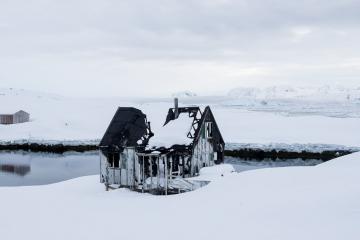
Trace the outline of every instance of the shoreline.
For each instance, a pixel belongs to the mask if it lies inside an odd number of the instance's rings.
[[[282,150],[278,151],[279,150],[274,150],[268,151],[270,150],[252,149],[247,148],[245,149],[229,150],[225,150],[225,156],[240,158],[247,160],[254,160],[261,161],[267,159],[277,160],[294,159],[310,160],[315,159],[319,160],[328,161],[332,159],[350,154],[357,152],[357,151],[336,150],[319,152],[314,152],[304,151],[298,152]]]
[[[337,157],[344,156],[359,151],[359,148],[333,145],[303,145],[295,144],[291,145],[285,144],[259,145],[261,144],[240,144],[228,143],[225,152],[225,156],[241,158],[247,160],[256,160],[260,161],[266,159],[301,159],[305,160],[316,159],[327,161]],[[62,154],[68,152],[77,152],[81,153],[85,152],[98,150],[98,145],[89,143],[83,144],[68,144],[58,143],[54,144],[38,143],[3,143],[0,144],[0,151],[17,151],[38,152]]]

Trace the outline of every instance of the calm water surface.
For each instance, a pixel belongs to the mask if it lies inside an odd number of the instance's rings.
[[[261,161],[255,160],[247,160],[239,158],[230,157],[226,157],[225,159],[225,163],[231,164],[237,172],[239,172],[256,169],[265,168],[283,167],[296,166],[314,166],[323,163],[324,161],[316,159],[309,159],[305,160],[299,159],[281,159],[275,160],[269,159],[265,159]]]
[[[19,186],[36,185],[49,184],[58,182],[82,176],[99,174],[99,156],[97,152],[77,153],[56,154],[42,153],[16,152],[0,152],[0,186]]]
[[[19,151],[15,152],[0,152],[0,186],[19,186],[38,185],[49,184],[87,175],[94,175],[99,173],[99,156],[97,152],[56,154],[42,153],[33,153]],[[246,160],[237,158],[227,157],[224,162],[233,165],[236,171],[240,172],[254,169],[276,167],[295,166],[312,166],[323,162],[319,160],[308,160],[304,161],[300,159],[278,160],[277,161],[266,159],[263,161],[258,161]]]

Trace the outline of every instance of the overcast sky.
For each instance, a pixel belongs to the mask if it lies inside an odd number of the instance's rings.
[[[202,95],[218,93],[225,93],[232,88],[244,86],[294,85],[331,85],[360,86],[360,1],[342,0],[297,1],[281,0],[239,0],[235,1],[227,0],[166,0],[162,1],[132,0],[0,0],[0,87],[12,87],[54,92],[66,95],[95,96],[167,96],[174,92],[185,90],[190,90]]]

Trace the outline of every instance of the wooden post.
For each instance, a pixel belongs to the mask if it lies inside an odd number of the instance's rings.
[[[122,179],[122,170],[121,166],[122,168],[122,162],[123,160],[120,153],[119,156],[119,172],[120,170],[119,175],[120,179],[119,184],[120,186],[118,187],[121,187]]]
[[[164,171],[165,169],[165,174],[164,178],[165,177],[164,181],[165,187],[165,195],[167,195],[168,191],[168,174],[167,163],[167,159],[165,156],[164,160],[165,158],[165,164]]]
[[[136,166],[137,160],[136,149],[134,150],[133,167],[133,173],[134,189],[138,188],[137,187],[137,185],[136,176],[137,172],[135,171],[137,171]],[[135,183],[136,181],[136,185]]]
[[[174,101],[175,118],[176,120],[179,116],[178,102],[178,98],[175,98]]]
[[[173,165],[172,162],[173,164],[173,159],[171,155],[170,158],[169,162],[170,164],[169,175],[170,181],[172,178],[172,169]]]
[[[182,162],[182,166],[183,176],[185,179],[185,163],[186,165],[185,161],[185,157],[183,156],[181,156]]]
[[[160,180],[159,182],[160,174],[160,156],[158,156],[157,159],[157,188],[160,189]]]
[[[115,167],[114,156],[114,152],[112,155],[112,160],[113,174],[112,183],[115,184]]]
[[[144,154],[142,157],[142,193],[144,193],[144,185],[145,179],[144,181],[145,176],[144,167]]]
[[[151,190],[153,187],[153,179],[152,164],[152,157],[150,157],[150,170],[151,184]]]
[[[101,157],[102,154],[100,150],[99,152],[99,156],[100,162],[99,160],[100,164],[100,168],[98,169],[100,169],[100,173],[99,178],[100,176],[100,182],[102,182],[102,155]]]

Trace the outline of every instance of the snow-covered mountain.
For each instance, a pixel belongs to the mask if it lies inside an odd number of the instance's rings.
[[[172,97],[182,98],[195,97],[197,96],[197,94],[191,91],[180,91],[182,92],[177,92],[172,94]]]
[[[250,88],[242,87],[233,89],[228,93],[228,97],[242,99],[240,98],[249,99],[286,99],[301,100],[324,101],[351,101],[360,102],[360,87],[354,88],[348,88],[340,86],[332,86],[326,85],[319,87],[303,87],[281,86],[277,86],[262,88]]]
[[[228,99],[223,101],[224,105],[255,111],[277,112],[286,115],[318,115],[343,118],[346,117],[360,117],[360,88],[347,88],[339,86],[306,87],[276,86],[271,87],[261,88],[238,88],[231,90],[228,94]]]

